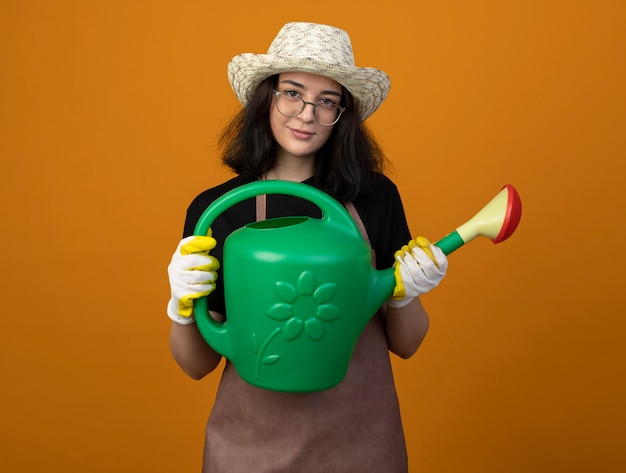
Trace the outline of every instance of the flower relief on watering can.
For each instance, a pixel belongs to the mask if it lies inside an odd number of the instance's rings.
[[[335,295],[337,288],[336,283],[326,283],[318,286],[312,271],[306,270],[299,275],[295,284],[285,281],[276,281],[275,286],[275,292],[280,301],[270,306],[266,314],[276,322],[284,322],[281,327],[276,327],[262,342],[254,331],[251,335],[251,350],[256,356],[255,376],[259,380],[261,365],[272,365],[280,361],[281,355],[270,351],[269,346],[272,340],[281,333],[285,340],[297,343],[297,339],[304,333],[311,341],[321,341],[324,336],[324,322],[328,323],[336,320],[340,317],[341,312],[338,307],[330,302]]]

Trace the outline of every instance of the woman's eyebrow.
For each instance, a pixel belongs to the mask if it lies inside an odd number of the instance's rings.
[[[306,90],[307,89],[303,84],[299,83],[296,81],[286,79],[279,82],[282,84],[286,84]],[[341,93],[333,90],[323,90],[320,95],[334,95],[338,97],[341,97]]]

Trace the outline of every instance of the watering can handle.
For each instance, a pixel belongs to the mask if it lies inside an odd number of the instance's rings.
[[[361,235],[358,227],[346,209],[336,200],[322,191],[309,185],[290,181],[264,180],[242,185],[226,193],[216,200],[204,211],[196,225],[193,235],[206,236],[212,224],[219,215],[232,206],[244,200],[265,194],[283,194],[302,198],[311,202],[319,207],[322,212],[322,220],[333,221],[357,235]]]

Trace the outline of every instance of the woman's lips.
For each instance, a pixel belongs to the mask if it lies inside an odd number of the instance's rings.
[[[293,136],[297,138],[298,139],[305,140],[310,138],[315,134],[313,133],[302,130],[294,129],[290,129]]]

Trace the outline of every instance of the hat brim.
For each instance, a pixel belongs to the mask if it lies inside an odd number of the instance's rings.
[[[228,65],[228,77],[232,88],[239,101],[245,106],[249,101],[253,92],[262,81],[270,76],[286,72],[305,72],[320,75],[331,78],[347,89],[355,99],[361,121],[365,121],[382,103],[386,98],[389,92],[390,82],[388,75],[383,71],[375,68],[347,66],[327,63],[305,58],[286,58],[265,54],[244,53],[234,57]]]

